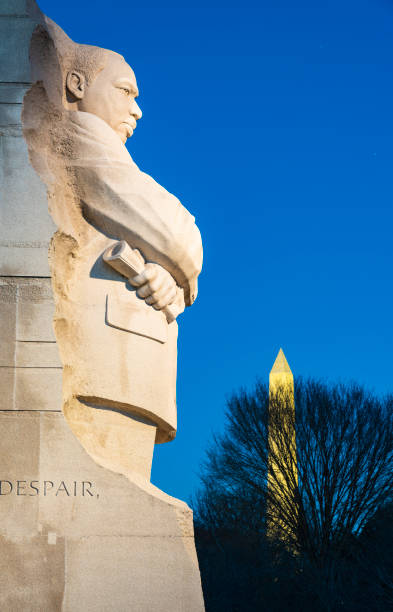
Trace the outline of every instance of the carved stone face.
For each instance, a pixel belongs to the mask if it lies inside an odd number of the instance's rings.
[[[70,72],[67,77],[67,88],[78,99],[77,106],[78,110],[95,114],[109,124],[119,136],[124,144],[132,134],[136,126],[137,120],[141,118],[142,113],[135,99],[138,95],[138,90],[134,73],[131,68],[120,55],[109,53],[105,66],[91,83],[87,84],[83,75],[77,72]]]

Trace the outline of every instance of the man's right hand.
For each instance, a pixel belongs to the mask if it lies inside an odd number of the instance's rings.
[[[142,273],[141,273],[128,280],[134,287],[138,287],[136,292],[139,297],[145,300],[146,303],[157,310],[161,310],[174,302],[177,296],[177,285],[170,273],[158,264],[152,263],[147,263]]]

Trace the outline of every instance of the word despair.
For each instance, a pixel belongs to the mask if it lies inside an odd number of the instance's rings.
[[[98,497],[98,494],[93,492],[93,483],[89,481],[69,481],[71,482],[60,481],[60,483],[49,480],[40,481],[36,480],[29,481],[23,480],[9,481],[11,480],[0,480],[0,496],[6,496],[12,494],[19,496],[57,496],[61,495],[71,497],[75,497],[79,496],[86,497]]]

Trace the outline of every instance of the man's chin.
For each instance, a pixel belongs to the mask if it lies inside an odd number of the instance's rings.
[[[125,144],[127,140],[132,134],[133,133],[132,131],[131,135],[128,129],[124,129],[123,126],[118,127],[120,128],[114,130],[121,140],[123,144]]]
[[[130,138],[133,134],[134,130],[128,125],[122,124],[117,131],[124,145],[128,138]]]

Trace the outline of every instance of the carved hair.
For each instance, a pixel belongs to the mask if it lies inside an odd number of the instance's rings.
[[[89,45],[79,44],[71,40],[59,26],[44,16],[42,22],[37,26],[32,36],[30,48],[30,55],[32,67],[32,81],[42,82],[51,103],[59,107],[63,106],[65,102],[65,80],[68,73],[73,70],[81,72],[85,77],[88,86],[105,67],[109,54],[120,55],[112,51]]]
[[[86,79],[87,85],[89,85],[105,67],[109,54],[114,53],[108,50],[93,46],[73,43],[74,52],[67,60],[65,68],[67,74],[71,69],[82,73]]]

